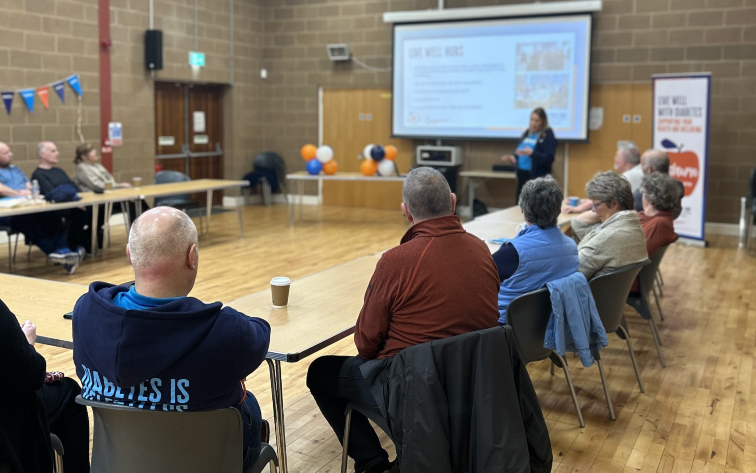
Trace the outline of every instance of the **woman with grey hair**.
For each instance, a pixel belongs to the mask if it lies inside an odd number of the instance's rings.
[[[624,266],[644,261],[648,258],[646,250],[646,239],[637,214],[634,209],[634,200],[629,182],[621,176],[610,171],[596,174],[586,185],[586,193],[592,204],[592,209],[597,215],[600,223],[587,228],[577,219],[572,220],[573,230],[576,236],[580,238],[578,249],[580,260],[580,270],[588,280],[594,277],[609,273]]]
[[[561,211],[562,193],[554,180],[548,177],[528,181],[522,187],[519,203],[527,225],[515,238],[507,242],[493,254],[501,282],[498,298],[498,306],[500,313],[499,324],[506,324],[506,311],[509,303],[518,296],[538,289],[548,282],[568,276],[576,272],[580,264],[576,245],[574,241],[564,235],[557,226],[557,219]]]

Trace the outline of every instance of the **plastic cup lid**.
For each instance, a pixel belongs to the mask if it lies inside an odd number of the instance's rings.
[[[285,277],[275,277],[271,279],[271,285],[280,286],[284,286],[289,285],[291,284],[291,280],[289,278]]]

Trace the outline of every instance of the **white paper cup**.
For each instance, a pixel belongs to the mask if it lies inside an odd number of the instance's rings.
[[[274,308],[285,308],[288,304],[289,293],[291,282],[290,278],[285,277],[274,277],[271,281],[272,304]]]

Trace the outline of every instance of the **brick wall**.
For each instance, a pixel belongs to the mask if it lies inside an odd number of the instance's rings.
[[[82,133],[86,141],[99,144],[99,88],[98,9],[94,0],[0,0],[0,91],[38,86],[77,72],[80,76],[84,94],[82,102]],[[136,175],[151,181],[154,162],[154,81],[144,69],[144,31],[149,28],[148,0],[111,0],[112,76],[112,119],[123,123],[124,145],[114,149],[114,174],[118,180],[129,180]],[[207,82],[230,83],[229,0],[199,0],[198,48],[207,54],[207,67],[193,75],[188,65],[188,51],[194,49],[194,0],[156,0],[154,4],[154,27],[164,32],[164,70],[157,72],[156,79]],[[259,91],[257,73],[262,55],[261,24],[262,1],[253,0],[237,1],[234,7],[234,67],[233,86],[227,88],[225,100],[226,130],[226,177],[237,177],[248,167],[253,153],[260,148],[258,111]],[[33,114],[29,114],[19,96],[15,98],[12,114],[0,113],[0,139],[11,146],[15,161],[28,175],[36,167],[35,146],[39,140],[54,140],[60,151],[60,166],[72,175],[74,151],[79,142],[76,130],[77,104],[74,92],[67,88],[65,105],[50,91],[50,109],[45,111],[38,100]]]
[[[648,82],[652,73],[671,72],[709,71],[713,72],[708,219],[714,222],[736,222],[739,215],[739,197],[746,192],[748,173],[756,164],[753,150],[756,145],[756,0],[604,0],[604,10],[595,17],[592,78],[593,82]],[[272,74],[262,86],[263,110],[267,118],[262,128],[264,147],[278,150],[285,156],[291,169],[303,169],[304,163],[298,157],[298,148],[303,142],[317,140],[317,86],[391,86],[390,74],[364,71],[354,64],[333,64],[326,57],[325,44],[335,42],[349,42],[355,56],[373,66],[388,67],[391,61],[391,27],[382,23],[382,13],[387,10],[418,10],[436,7],[434,0],[332,1],[265,0],[265,43],[263,64]],[[461,144],[465,147],[466,167],[488,167],[512,147],[510,143],[469,142]],[[512,186],[488,185],[479,195],[491,206],[512,205]],[[446,0],[447,8],[518,3],[522,0]],[[555,176],[561,182],[562,165],[560,148],[554,168]]]

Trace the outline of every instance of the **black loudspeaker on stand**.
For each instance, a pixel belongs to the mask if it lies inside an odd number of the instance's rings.
[[[161,30],[146,30],[145,37],[145,63],[146,69],[150,71],[163,69],[163,38]]]

